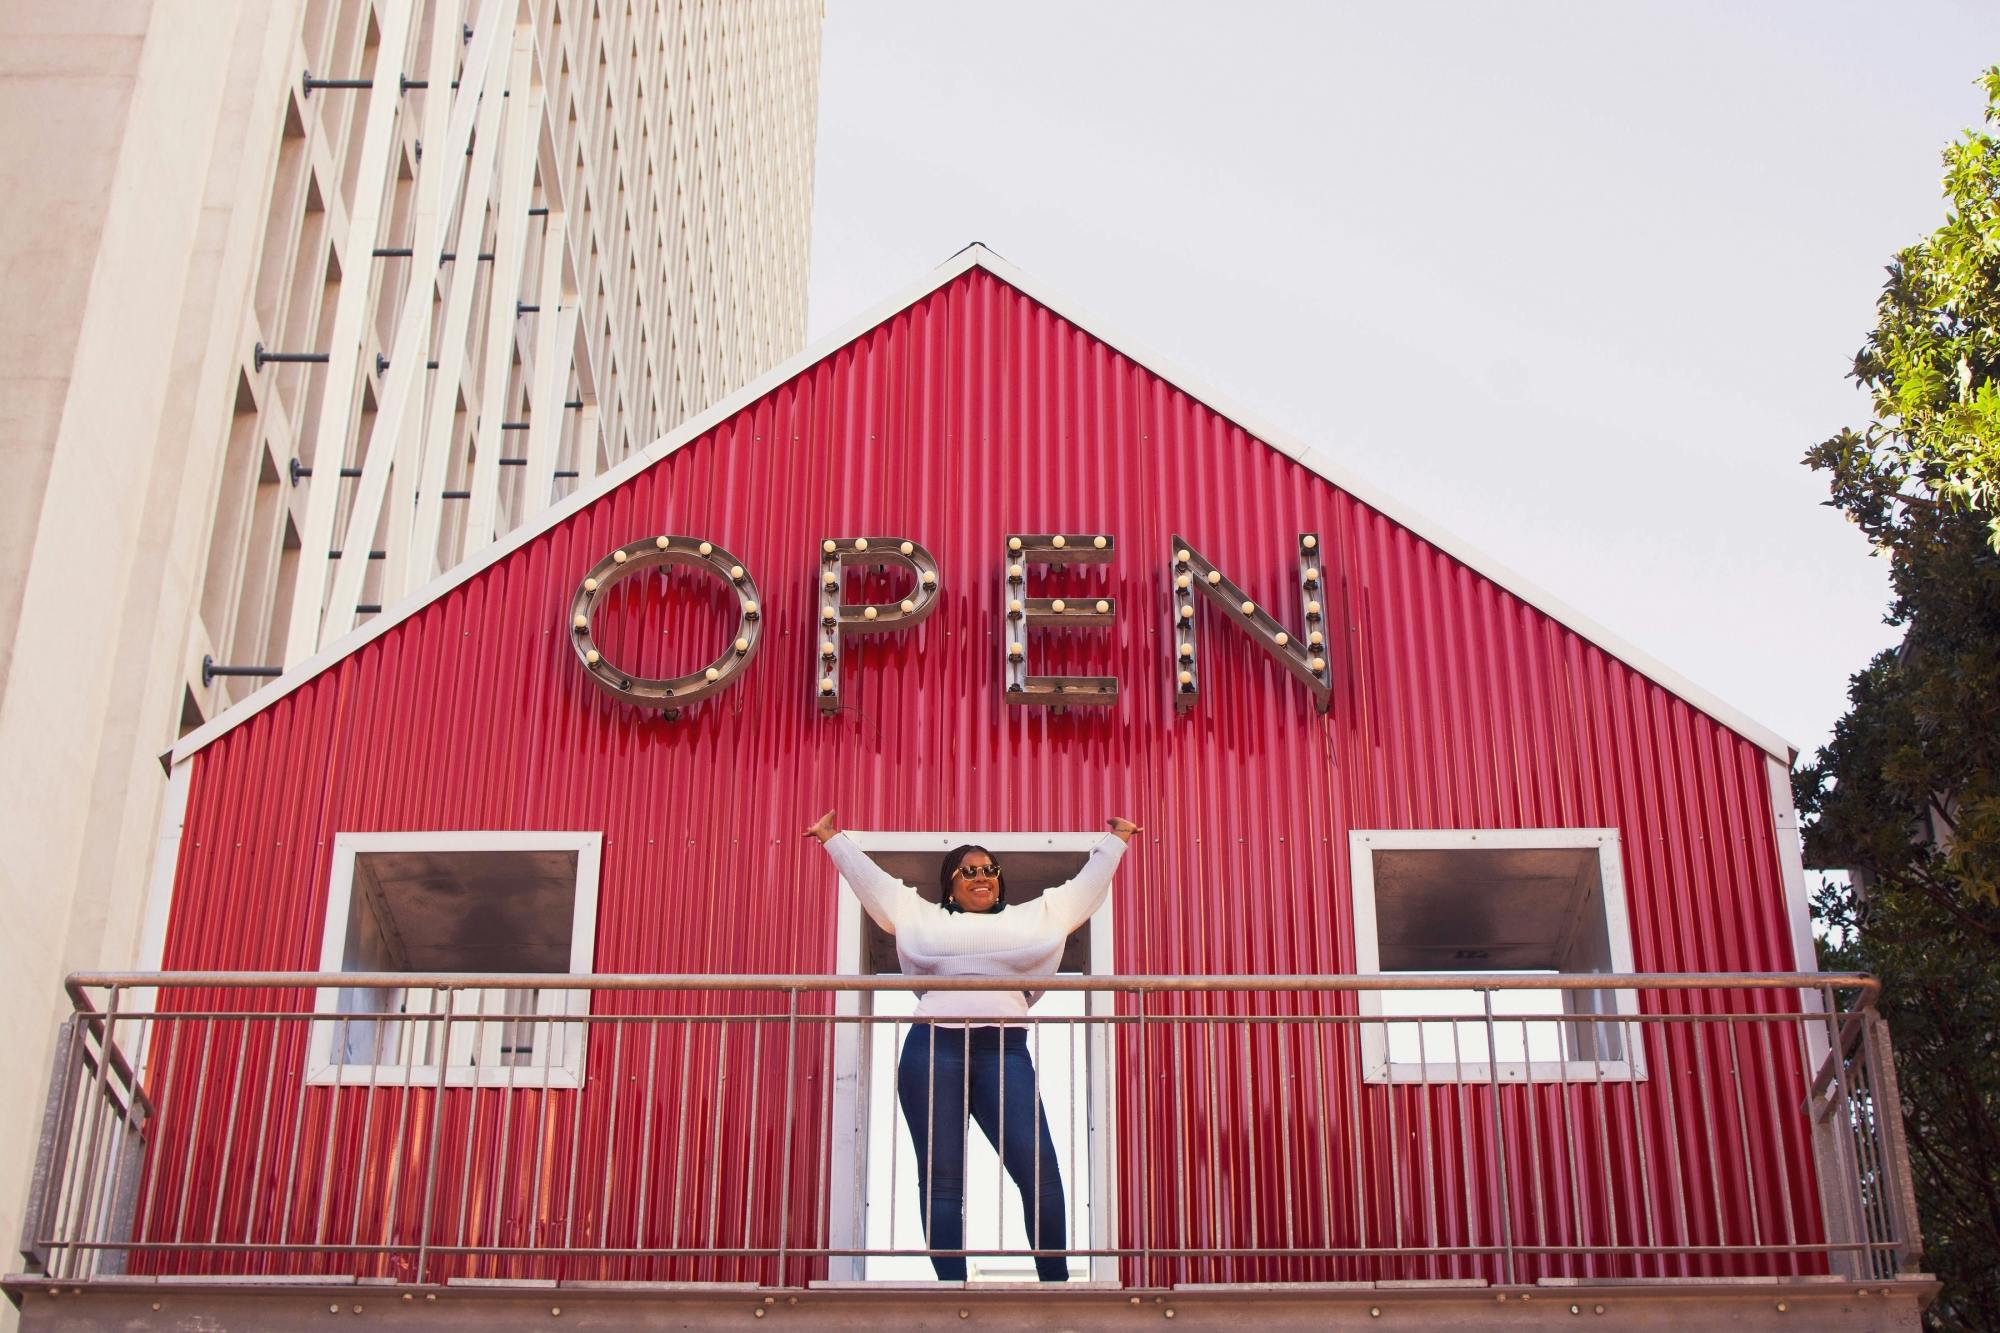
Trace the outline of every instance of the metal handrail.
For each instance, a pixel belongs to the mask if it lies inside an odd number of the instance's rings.
[[[911,1020],[861,1009],[802,1003],[802,995],[1019,990],[1021,977],[840,976],[827,974],[116,971],[71,973],[65,984],[75,1008],[44,1126],[46,1170],[38,1166],[37,1205],[22,1250],[35,1265],[89,1280],[90,1274],[124,1272],[126,1263],[233,1272],[231,1257],[315,1255],[369,1272],[408,1252],[417,1276],[529,1257],[554,1263],[589,1259],[663,1261],[674,1253],[740,1262],[776,1258],[781,1285],[787,1262],[965,1252],[873,1248],[824,1233],[834,1160],[831,1052],[838,1033],[894,1036]],[[1144,1275],[1158,1264],[1291,1259],[1493,1264],[1511,1282],[1519,1266],[1562,1256],[1665,1265],[1704,1256],[1764,1256],[1758,1263],[1805,1261],[1879,1275],[1907,1266],[1917,1253],[1892,1070],[1874,1011],[1881,984],[1858,973],[1390,973],[1391,974],[1036,976],[1037,991],[1107,994],[1127,998],[1079,1016],[1031,1015],[1017,1020],[1037,1033],[1071,1024],[1083,1040],[1131,1042],[1116,1071],[1122,1100],[1170,1076],[1179,1082],[1182,1057],[1210,1083],[1185,1085],[1188,1108],[1173,1100],[1147,1111],[1155,1092],[1133,1101],[1143,1156],[1149,1135],[1195,1137],[1176,1144],[1181,1167],[1156,1185],[1181,1200],[1178,1229],[1172,1216],[1157,1213],[1138,1233],[1083,1242],[1079,1235],[1062,1252],[1073,1258],[1124,1259]],[[676,1154],[721,1144],[724,1105],[746,1092],[734,1083],[708,1090],[713,1125],[685,1120],[689,1050],[705,1050],[702,1080],[719,1075],[733,1030],[742,1044],[765,1040],[766,1065],[782,1045],[784,1125],[793,1125],[795,1094],[814,1099],[818,1140],[771,1159],[788,1180],[795,1166],[818,1182],[817,1220],[752,1238],[753,1174],[733,1188],[726,1243],[711,1235],[706,1244],[588,1231],[559,1237],[529,1225],[525,1237],[479,1232],[468,1243],[462,1218],[454,1242],[448,1225],[432,1228],[440,1162],[472,1164],[470,1128],[445,1115],[447,1089],[582,1091],[585,1072],[600,1109],[614,1090],[644,1080],[627,1115],[673,1095],[665,1071],[679,1070]],[[423,1179],[408,1182],[421,1225],[408,1234],[393,1220],[393,1202],[358,1231],[366,1177],[349,1164],[335,1170],[330,1124],[299,1162],[299,1127],[305,1124],[307,1089],[345,1090],[365,1151],[370,1133],[423,1157]],[[521,1084],[504,1059],[489,1069],[479,1054],[468,1064],[451,1033],[491,1034],[495,1024],[609,1044],[565,1070],[520,1068]],[[295,1181],[314,1181],[319,1201],[310,1236],[290,1229],[290,1206],[274,1230],[261,1226],[248,1195],[226,1205],[231,1236],[224,1238],[226,1178],[253,1192],[266,1154],[284,1154],[284,1191],[270,1197],[290,1200]],[[1228,1155],[1224,1171],[1250,1173],[1249,1233],[1188,1231],[1188,1196],[1218,1187],[1218,1155]],[[1275,998],[1370,992],[1479,992],[1485,1012],[1380,1014],[1364,1005],[1271,1003]],[[1497,1015],[1495,992],[1678,992],[1687,1002]],[[1751,1135],[1810,1135],[1822,1206],[1837,1209],[1821,1234],[1796,1221],[1785,1159],[1791,1150]],[[1473,1170],[1470,1157],[1454,1165],[1450,1154],[1490,1154],[1479,1171],[1495,1174],[1477,1188],[1496,1210],[1463,1236],[1439,1229],[1438,1200],[1425,1195],[1441,1186],[1474,1190],[1471,1176],[1450,1187],[1454,1169]],[[694,1006],[695,1012],[590,1012],[588,993],[779,996],[777,1004]],[[1473,1032],[1474,1050],[1381,1065],[1389,1033],[1453,1024]],[[1752,1200],[1747,1230],[1725,1230],[1715,1177],[1719,1146],[1732,1179],[1763,1182],[1770,1204],[1761,1227]],[[427,1011],[328,1010],[330,990],[431,991]],[[1533,1168],[1511,1188],[1502,1121],[1526,1128],[1528,1161],[1563,1152],[1545,1201],[1543,1179]],[[1256,1055],[1276,1080],[1260,1079],[1254,1094],[1268,1129],[1292,1147],[1274,1151],[1260,1136],[1232,1138],[1254,1123],[1247,1065],[1214,1084],[1218,1048],[1231,1069]],[[1285,1191],[1283,1244],[1276,1233],[1258,1236],[1255,1173],[1283,1169],[1264,1189]],[[549,1159],[551,1185],[559,1174],[573,1196],[583,1180],[585,1197],[599,1197],[576,1158],[582,1112],[568,1112],[569,1162]],[[568,992],[540,1009],[495,1011],[482,991]],[[1529,1053],[1528,1025],[1582,1034],[1552,1060]],[[1504,1085],[1561,1082],[1576,1089],[1539,1107],[1528,1091],[1502,1092]],[[194,1231],[188,1231],[189,1178],[205,1152],[213,1159],[195,1192]],[[794,1055],[830,1077],[827,1084],[793,1083]],[[537,1140],[551,1104],[545,1096],[520,1103],[522,1117],[534,1114]],[[319,1234],[331,1203],[354,1196],[333,1235]],[[1246,996],[1243,1004],[1182,1004],[1154,997]],[[1363,1067],[1354,1065],[1367,1039],[1380,1043],[1366,1062],[1365,1083],[1388,1083],[1388,1098],[1364,1086]],[[1783,992],[1784,1002],[1726,1002],[1722,996],[1744,992]],[[105,1094],[119,1082],[138,1093],[144,1115]],[[1292,1236],[1292,1172],[1296,1168],[1300,1200],[1299,1226],[1320,1234]],[[1357,1088],[1376,1107],[1362,1129],[1353,1103]],[[1504,1055],[1496,1034],[1520,1032],[1520,1056]],[[1587,1196],[1611,1210],[1587,1226],[1581,1219]],[[120,1044],[118,1029],[177,1037]],[[147,1164],[156,1150],[178,1164],[165,1178]],[[1618,1235],[1618,1215],[1645,1221],[1645,1231]],[[1663,1156],[1648,1164],[1642,1120],[1659,1136],[1652,1145]],[[758,1069],[752,1057],[748,1120],[755,1122]],[[526,1182],[500,1177],[490,1186],[518,1196]],[[262,1032],[262,1054],[245,1065],[250,1034]],[[339,1051],[359,1028],[359,1064]],[[266,991],[237,1010],[224,995]],[[297,1041],[307,1032],[314,1054],[301,1065]],[[780,1180],[765,1179],[789,1210],[792,1198]],[[1339,1139],[1299,1137],[1313,1123]],[[1191,1146],[1209,1165],[1189,1176]],[[1612,1168],[1613,1142],[1633,1180]],[[1143,1214],[1147,1181],[1131,1181]],[[781,1079],[770,1068],[768,1097],[778,1097]],[[289,1138],[265,1133],[272,1121],[288,1126]],[[1044,1251],[996,1249],[1015,1259]],[[155,1100],[169,1110],[155,1131]],[[682,1197],[676,1156],[673,1198]],[[1450,1086],[1450,1096],[1433,1100],[1427,1093]],[[632,1220],[646,1216],[643,1191]],[[714,1198],[693,1205],[708,1208],[713,1229]]]
[[[800,974],[744,974],[178,971],[170,972],[76,972],[66,979],[66,989],[81,1012],[89,1009],[87,989],[198,988],[335,988],[523,989],[609,991],[1019,991],[1021,977]],[[1858,1009],[1872,1008],[1882,988],[1878,978],[1862,973],[1623,973],[1551,974],[1451,973],[1039,976],[1032,979],[1036,990],[1126,993],[1197,992],[1334,992],[1472,990],[1685,990],[1834,989],[1859,993]]]

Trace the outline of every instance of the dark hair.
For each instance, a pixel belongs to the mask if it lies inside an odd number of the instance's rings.
[[[961,912],[965,911],[954,900],[952,890],[959,866],[969,854],[976,852],[986,855],[998,870],[999,862],[987,848],[974,844],[965,844],[954,848],[945,855],[940,874],[941,908],[949,912]],[[994,913],[1004,910],[1006,903],[1005,881],[1003,872],[996,876],[998,884],[998,895],[995,906],[989,912]]]

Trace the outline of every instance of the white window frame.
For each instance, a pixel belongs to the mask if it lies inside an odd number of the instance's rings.
[[[1438,829],[1434,830],[1352,830],[1348,836],[1357,974],[1371,976],[1425,975],[1384,971],[1381,966],[1373,855],[1378,851],[1488,849],[1531,850],[1591,849],[1596,851],[1611,965],[1608,977],[1634,972],[1619,830],[1615,828],[1550,828],[1509,830]],[[1362,1074],[1366,1083],[1611,1082],[1643,1081],[1647,1078],[1643,1030],[1637,1022],[1618,1024],[1620,1059],[1499,1060],[1491,1068],[1487,1062],[1390,1061],[1386,1029],[1383,1018],[1382,990],[1364,990],[1358,993],[1362,1032]],[[1616,1015],[1636,1018],[1640,1013],[1636,990],[1608,987]],[[1431,974],[1439,977],[1439,989],[1469,989],[1451,984],[1450,974]]]
[[[577,857],[577,871],[572,916],[569,973],[587,974],[593,971],[602,841],[601,832],[455,830],[445,831],[338,833],[335,838],[319,969],[332,974],[343,971],[357,855],[392,852],[573,851]],[[539,1034],[564,1033],[559,1062],[512,1066],[497,1061],[502,1023],[454,1023],[444,1074],[446,1087],[580,1088],[589,1024],[579,1023],[559,1029],[547,1022],[537,1024]],[[437,1062],[374,1064],[335,1060],[340,1022],[314,1022],[307,1074],[309,1085],[435,1085],[440,1074]],[[579,1017],[589,1014],[589,990],[538,990],[536,1017]],[[322,987],[316,994],[315,1015],[341,1016],[339,987]],[[486,1047],[476,1065],[471,1058],[474,1039]],[[467,1015],[471,1007],[460,1003],[452,1012]],[[466,992],[498,998],[504,991]],[[423,988],[411,987],[409,993],[424,994]]]
[[[830,1248],[860,1248],[865,1245],[869,1134],[868,1062],[871,1025],[851,1021],[836,1024],[834,1042],[833,1144],[846,1146],[851,1169],[844,1165],[833,1172],[828,1197]],[[1117,1223],[1111,1164],[1115,1161],[1114,1052],[1107,1022],[1089,1025],[1085,1049],[1087,1125],[1085,1139],[1091,1172],[1090,1249],[1110,1249]],[[961,844],[976,843],[1001,858],[1010,853],[1088,853],[1102,841],[1104,833],[897,832],[844,830],[849,840],[866,853],[947,852]],[[836,929],[836,971],[845,977],[862,974],[865,908],[844,877],[840,878]],[[1089,976],[1114,976],[1111,898],[1088,921]],[[865,1256],[830,1255],[829,1282],[863,1282]],[[835,1015],[855,1019],[864,1013],[868,992],[842,991],[835,994]],[[1094,1020],[1116,1015],[1115,993],[1088,992],[1085,1014]],[[1117,1257],[1097,1255],[1089,1258],[1091,1282],[1116,1282],[1119,1278]],[[892,1097],[887,1114],[899,1114]]]

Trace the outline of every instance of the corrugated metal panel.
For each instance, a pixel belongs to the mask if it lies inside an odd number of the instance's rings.
[[[1647,971],[1787,970],[1792,965],[1762,752],[1732,732],[992,277],[977,269],[941,289],[427,608],[197,755],[166,957],[167,967],[316,968],[333,837],[344,830],[602,829],[597,968],[625,972],[816,972],[834,967],[834,874],[798,831],[829,804],[858,829],[1090,829],[1115,812],[1148,825],[1114,890],[1117,964],[1128,972],[1344,972],[1354,968],[1346,835],[1351,828],[1614,826],[1622,832],[1636,966]],[[1187,1087],[1153,1078],[1149,1122],[1163,1134],[1190,1118],[1263,1181],[1215,1179],[1188,1225],[1138,1181],[1176,1168],[1122,1140],[1120,1215],[1145,1243],[1203,1245],[1282,1230],[1276,1179],[1347,1139],[1350,1102],[1379,1148],[1426,1120],[1467,1125],[1465,1141],[1437,1143],[1434,1172],[1355,1192],[1363,1162],[1335,1162],[1332,1197],[1295,1206],[1299,1243],[1379,1244],[1403,1222],[1441,1247],[1491,1239],[1496,1138],[1521,1205],[1552,1234],[1712,1239],[1754,1206],[1818,1236],[1809,1148],[1756,1090],[1744,1111],[1787,1173],[1707,1161],[1702,1142],[1662,1119],[1665,1083],[1692,1099],[1734,1067],[1721,1037],[1676,1039],[1640,1088],[1507,1087],[1504,1137],[1449,1090],[1354,1088],[1351,1039],[1324,1037],[1327,1121],[1279,1130],[1270,1090],[1278,1037],[1262,1033],[1188,1056]],[[673,724],[599,697],[574,664],[563,620],[579,574],[613,546],[661,531],[711,535],[749,562],[772,618],[764,652],[739,686]],[[1201,706],[1175,718],[1166,562],[1176,527],[1249,588],[1288,602],[1293,534],[1317,530],[1326,544],[1335,703],[1329,715],[1217,618],[1205,622]],[[1114,713],[1011,711],[1002,703],[998,626],[1003,535],[1014,530],[1116,533],[1117,563],[1051,574],[1050,588],[1119,598],[1115,629],[1037,637],[1037,670],[1119,675],[1125,696]],[[665,1246],[667,1190],[657,1178],[641,1221],[642,1165],[677,1149],[653,1116],[615,1110],[608,1043],[597,1043],[589,1093],[548,1096],[552,1145],[583,1115],[575,1170],[557,1153],[523,1194],[576,1244]],[[822,719],[813,698],[815,544],[825,535],[905,534],[931,547],[945,572],[943,605],[910,636],[857,643],[846,652],[845,711]],[[327,1152],[333,1229],[349,1189],[415,1208],[429,1149],[370,1120],[375,1165],[355,1183],[363,1110],[330,1127],[332,1097],[314,1090],[271,1113],[270,1142],[300,1130]],[[706,661],[728,633],[707,592],[667,603],[655,582],[599,631],[615,659],[641,669]],[[284,1215],[240,1148],[226,1179],[209,1157],[154,1162],[237,1226],[275,1240]],[[1545,1133],[1596,1096],[1615,1127],[1594,1167],[1572,1179],[1517,1133],[1531,1113]],[[714,1157],[723,1217],[738,1215],[768,1122],[730,1118],[721,1140],[692,1129],[677,1148]],[[1691,1221],[1607,1208],[1606,1172],[1624,1202],[1639,1153],[1687,1162]],[[542,1093],[480,1098],[481,1132],[444,1137],[494,1162],[542,1112]],[[720,1064],[739,1093],[750,1085],[747,1042],[721,1052],[719,1032],[693,1037],[698,1127]],[[1259,1259],[1195,1265],[1194,1280],[1346,1275],[1359,1267]],[[771,1278],[770,1265],[660,1260],[628,1275]],[[464,1161],[438,1163],[437,1206],[478,1215],[461,1184],[492,1181]],[[816,1162],[792,1178],[791,1217],[814,1217],[822,1185]],[[1531,1273],[1635,1272],[1628,1262],[1551,1257]],[[1442,1258],[1401,1275],[1490,1273],[1490,1264]],[[784,1073],[768,1039],[756,1053],[765,1090]],[[485,1242],[531,1244],[516,1213]],[[809,1096],[795,1132],[817,1142],[818,1097]],[[1795,1057],[1781,1050],[1776,1088],[1799,1087]],[[817,1090],[826,1070],[806,1049],[797,1076]],[[667,1035],[654,1059],[677,1069],[682,1037]],[[1686,1272],[1727,1272],[1721,1261],[1690,1258]],[[1242,1097],[1198,1096],[1209,1077]]]

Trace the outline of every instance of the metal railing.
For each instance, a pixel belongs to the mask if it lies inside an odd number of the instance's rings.
[[[356,1276],[419,1284],[469,1279],[804,1284],[812,1280],[928,1276],[931,1257],[970,1257],[977,1277],[1059,1254],[1073,1274],[1138,1286],[1249,1282],[1839,1275],[1881,1279],[1914,1267],[1919,1247],[1891,1061],[1871,978],[1812,974],[1229,976],[1054,977],[1034,983],[1078,1010],[1024,1020],[1036,1087],[1064,1191],[1063,1244],[1032,1249],[1043,1194],[1007,1186],[999,1162],[969,1163],[961,1247],[927,1250],[915,1162],[892,1068],[912,1029],[904,977],[226,973],[78,974],[55,1059],[21,1248],[27,1271],[74,1283],[115,1275]],[[1010,989],[1004,980],[926,979],[930,992]]]

